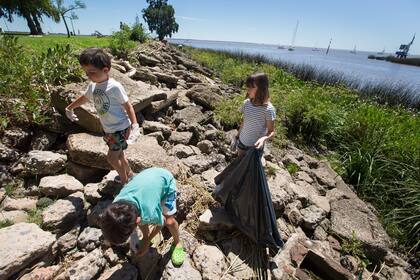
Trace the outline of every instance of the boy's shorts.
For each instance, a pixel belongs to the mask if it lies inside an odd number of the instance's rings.
[[[176,196],[177,198],[176,192],[172,192],[174,193],[170,195],[165,198],[161,203],[163,211],[163,214],[166,216],[174,215],[177,211],[176,206]]]
[[[103,138],[110,150],[115,151],[125,150],[128,147],[127,140],[129,136],[130,131],[130,127],[126,128],[126,129],[112,133],[104,133],[104,134]]]

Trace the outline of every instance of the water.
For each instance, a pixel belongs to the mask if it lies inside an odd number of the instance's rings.
[[[343,73],[346,78],[359,81],[361,85],[368,83],[382,84],[395,83],[414,89],[415,98],[420,98],[420,67],[399,64],[383,61],[368,59],[368,54],[378,55],[373,52],[358,51],[354,54],[347,50],[330,49],[329,54],[326,56],[326,49],[320,49],[320,51],[312,51],[312,48],[300,47],[296,47],[294,52],[286,49],[280,49],[275,45],[248,43],[217,41],[198,40],[186,39],[171,39],[170,42],[176,44],[181,44],[199,48],[203,48],[228,51],[240,51],[251,54],[260,54],[271,59],[278,59],[289,62],[299,64],[308,64],[316,67],[320,69],[326,69],[338,72]],[[390,54],[384,54],[385,56]]]

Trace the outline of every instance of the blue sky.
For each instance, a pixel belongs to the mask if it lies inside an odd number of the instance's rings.
[[[398,48],[399,44],[408,42],[416,31],[418,35],[410,53],[420,54],[420,4],[419,0],[280,0],[262,0],[258,1],[242,0],[169,0],[169,4],[173,5],[176,17],[180,27],[178,33],[174,34],[173,38],[185,38],[232,41],[290,45],[297,19],[300,21],[295,44],[299,46],[317,47],[326,47],[330,38],[333,38],[333,48],[352,49],[355,44],[358,50],[379,51],[385,47],[387,51],[391,52]],[[84,0],[88,8],[76,12],[80,18],[75,23],[75,30],[80,29],[82,34],[91,34],[95,29],[105,34],[109,34],[118,29],[120,21],[132,23],[137,13],[141,18],[141,10],[147,6],[146,1],[132,0],[107,1],[91,0]],[[45,18],[43,27],[45,32],[65,32],[64,23],[56,24]],[[7,23],[9,30],[28,30],[26,22],[17,17],[13,23]],[[5,22],[1,18],[0,26],[5,29]],[[72,2],[65,0],[66,5]]]

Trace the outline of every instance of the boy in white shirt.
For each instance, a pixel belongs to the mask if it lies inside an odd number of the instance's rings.
[[[123,87],[120,83],[109,77],[109,72],[111,68],[111,59],[101,48],[88,48],[83,51],[79,57],[79,61],[88,78],[92,81],[89,85],[85,94],[77,98],[77,99],[65,108],[66,116],[72,121],[79,121],[73,110],[74,109],[89,101],[93,102],[100,119],[104,132],[104,139],[109,148],[107,158],[110,165],[118,172],[121,183],[126,184],[134,175],[125,156],[124,151],[127,147],[127,141],[134,142],[140,133],[139,127],[134,110]]]

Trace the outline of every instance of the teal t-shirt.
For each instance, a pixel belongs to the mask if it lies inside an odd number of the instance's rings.
[[[163,211],[161,203],[164,199],[175,192],[176,192],[176,182],[172,174],[167,169],[153,167],[144,170],[138,174],[127,184],[123,188],[117,196],[115,197],[114,202],[120,201],[124,200],[134,204],[139,211],[141,219],[141,224],[156,224],[163,225]]]

